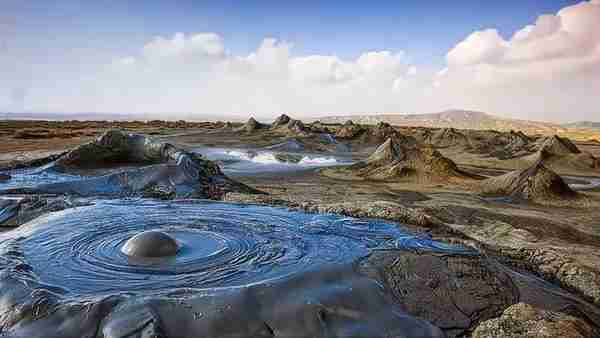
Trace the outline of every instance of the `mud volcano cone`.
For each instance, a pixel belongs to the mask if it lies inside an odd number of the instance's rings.
[[[578,195],[563,181],[561,177],[551,170],[544,166],[543,162],[540,160],[527,169],[515,171],[496,177],[490,178],[482,182],[482,191],[484,195],[501,196],[505,196],[523,200],[536,201],[548,201],[570,199],[574,198]]]
[[[550,137],[544,138],[542,142],[539,150],[544,153],[554,155],[562,156],[572,154],[577,154],[581,153],[577,146],[571,142],[568,138],[562,138],[556,135]]]
[[[271,125],[271,129],[275,129],[286,125],[290,122],[291,118],[287,115],[285,114],[283,114],[276,118],[276,119]]]
[[[260,129],[263,129],[265,126],[257,121],[252,117],[248,119],[248,121],[239,129],[246,132],[251,133]]]
[[[398,142],[391,138],[389,138],[376,149],[374,153],[371,154],[366,162],[372,165],[381,164],[388,164],[403,160],[406,154]]]
[[[453,128],[443,128],[433,132],[426,138],[426,142],[433,145],[437,147],[464,146],[468,145],[468,139],[464,134]]]
[[[335,135],[337,138],[344,139],[351,139],[355,137],[364,131],[362,127],[358,125],[354,124],[352,120],[347,120],[342,127],[337,130]]]
[[[537,140],[535,146],[537,151],[533,154],[529,156],[529,160],[533,163],[543,160],[546,167],[556,171],[579,171],[583,175],[587,175],[588,173],[592,176],[596,176],[596,171],[600,166],[600,159],[588,152],[579,150],[576,145],[567,138],[562,138],[556,135]]]
[[[304,136],[309,134],[310,130],[301,120],[291,119],[288,115],[283,114],[274,121],[271,126],[271,130],[284,135],[295,136],[299,135]]]
[[[453,161],[445,157],[432,147],[428,146],[417,146],[410,144],[406,144],[394,138],[388,138],[384,143],[380,145],[370,157],[364,162],[360,162],[349,167],[348,170],[357,176],[370,179],[388,180],[403,179],[422,181],[438,181],[456,178],[474,178],[474,176],[461,171],[457,167]]]

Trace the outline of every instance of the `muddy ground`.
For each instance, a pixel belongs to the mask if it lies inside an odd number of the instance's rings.
[[[470,245],[510,265],[533,273],[564,288],[600,307],[600,187],[579,192],[586,202],[558,207],[481,196],[474,187],[474,182],[446,184],[436,183],[392,182],[361,180],[348,180],[323,176],[320,169],[307,169],[293,172],[235,175],[232,178],[269,194],[268,198],[250,199],[240,196],[230,199],[261,203],[294,206],[319,205],[323,206],[347,203],[358,205],[382,201],[415,210],[433,220],[422,224],[406,224],[413,229],[430,233],[433,238]],[[257,148],[281,144],[293,139],[302,141],[307,152],[332,154],[339,152],[339,148],[321,140],[314,133],[306,135],[293,135],[267,131],[256,133],[240,132],[237,127],[223,124],[199,124],[123,123],[72,123],[0,122],[0,166],[9,166],[16,162],[60,152],[86,142],[108,129],[119,128],[153,135],[188,149],[204,147],[239,148]],[[457,148],[446,148],[439,151],[457,163],[460,168],[475,174],[493,176],[527,166],[525,158],[503,160],[465,152]],[[584,182],[590,178],[600,178],[600,169],[590,168],[583,170],[560,164],[555,170],[569,182]],[[338,155],[360,160],[365,159],[374,149],[377,143],[364,143],[349,142],[348,150]],[[578,148],[600,158],[600,142],[577,142]],[[388,218],[393,221],[401,221],[392,212]]]

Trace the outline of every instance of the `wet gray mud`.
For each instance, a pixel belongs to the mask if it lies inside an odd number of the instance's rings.
[[[479,321],[491,318],[518,300],[555,309],[570,306],[594,323],[599,317],[595,309],[556,287],[544,284],[535,277],[519,274],[467,248],[435,241],[424,235],[412,234],[397,224],[371,219],[359,219],[329,214],[312,214],[271,207],[196,200],[163,201],[136,199],[97,200],[91,205],[72,208],[39,217],[12,231],[0,234],[0,332],[7,337],[383,337],[434,337],[459,336]],[[160,232],[177,241],[177,254],[161,257],[133,257],[123,252],[125,244],[137,235],[150,231]]]

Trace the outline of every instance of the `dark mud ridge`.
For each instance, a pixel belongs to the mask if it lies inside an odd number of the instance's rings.
[[[544,330],[555,333],[576,324],[583,337],[595,337],[600,314],[597,308],[551,284],[523,272],[513,270],[472,249],[433,240],[429,235],[409,233],[401,224],[372,219],[386,217],[386,209],[374,204],[362,213],[348,205],[304,208],[315,213],[251,204],[210,201],[228,196],[260,192],[226,177],[216,164],[202,157],[146,137],[114,131],[48,162],[44,167],[11,173],[13,186],[0,192],[0,224],[21,227],[0,234],[0,337],[44,338],[257,337],[458,337],[472,334],[478,337],[509,337],[506,327],[516,315],[527,319],[520,332],[536,331],[531,327],[545,322]],[[425,225],[436,221],[397,207],[407,221]],[[281,125],[299,128],[299,124],[281,121]],[[354,214],[358,217],[343,216],[339,213]]]

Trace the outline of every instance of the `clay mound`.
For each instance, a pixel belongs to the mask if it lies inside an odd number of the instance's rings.
[[[271,125],[271,129],[276,129],[282,126],[287,125],[290,121],[291,119],[288,115],[284,114],[283,114],[276,118],[276,119]]]
[[[574,143],[573,143],[567,138],[562,138],[556,135],[544,138],[539,141],[539,151],[548,154],[560,156],[568,155],[573,154],[577,154],[581,153],[581,152]]]
[[[449,179],[462,178],[476,178],[476,176],[466,173],[458,169],[455,163],[451,160],[445,157],[431,146],[423,146],[419,147],[400,142],[395,138],[388,138],[366,161],[355,164],[347,168],[353,175],[370,179],[388,180],[403,179],[414,179],[420,181],[444,181]]]
[[[252,117],[250,117],[246,123],[238,130],[243,131],[244,131],[248,133],[251,133],[261,129],[263,129],[267,127],[257,121]]]
[[[527,169],[514,171],[500,176],[487,179],[482,182],[482,193],[485,195],[510,197],[516,199],[539,202],[557,200],[571,199],[577,197],[577,193],[570,188],[562,179],[562,178],[551,170],[544,166],[543,161],[540,160]]]
[[[140,196],[165,199],[180,197],[221,199],[227,192],[238,192],[261,193],[256,190],[225,176],[217,165],[197,154],[188,152],[171,144],[161,142],[139,134],[129,134],[115,129],[104,134],[94,141],[77,147],[59,158],[47,169],[70,173],[85,174],[91,169],[110,166],[124,169],[119,172],[72,181],[40,185],[36,187],[8,189],[1,192],[8,194],[65,194],[81,196]]]
[[[380,122],[375,126],[371,126],[366,128],[355,141],[364,146],[380,145],[390,138],[401,144],[413,146],[418,142],[414,137],[405,135],[389,124],[388,123]]]
[[[119,130],[111,130],[106,132],[92,142],[82,145],[68,152],[56,160],[54,166],[55,169],[66,172],[72,169],[78,169],[95,168],[128,164],[146,164],[173,163],[177,161],[181,151],[171,144],[156,141],[152,139],[139,134],[131,134],[123,132]]]
[[[520,131],[501,132],[490,130],[465,130],[461,132],[466,136],[467,141],[464,150],[470,153],[493,157],[503,160],[526,156],[530,154],[534,149],[535,145],[529,137]]]
[[[581,175],[596,175],[596,170],[600,168],[600,159],[587,152],[580,151],[569,139],[555,136],[539,139],[535,144],[538,150],[527,158],[532,163],[536,163],[541,160],[547,167],[559,172],[571,172],[576,171]]]
[[[501,133],[496,136],[491,145],[496,148],[488,154],[491,156],[502,160],[525,156],[531,153],[532,149],[532,140],[526,135],[520,131],[517,132],[511,131],[508,133]]]
[[[454,146],[464,146],[468,144],[467,138],[464,134],[453,128],[443,128],[435,131],[423,136],[425,136],[423,141],[436,147],[444,148]]]
[[[275,132],[286,135],[295,136],[300,135],[304,136],[309,135],[311,131],[302,121],[294,119],[290,119],[287,115],[282,115],[272,124],[271,129]],[[287,123],[283,123],[286,119]]]
[[[337,138],[344,139],[350,139],[354,138],[364,131],[362,127],[360,125],[354,124],[352,120],[348,120],[337,130],[335,135]]]

